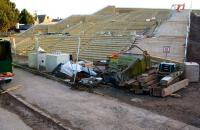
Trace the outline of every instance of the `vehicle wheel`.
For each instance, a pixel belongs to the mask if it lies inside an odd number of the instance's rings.
[[[11,79],[7,80],[6,79],[5,83],[9,83],[13,80]]]

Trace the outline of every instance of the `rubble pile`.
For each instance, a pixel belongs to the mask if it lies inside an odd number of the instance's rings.
[[[65,60],[65,57],[60,57],[65,54],[61,54],[56,58],[63,61],[55,67],[55,65],[52,67],[54,68],[52,72],[47,71],[47,73],[50,73],[70,83],[73,87],[81,89],[82,88],[89,88],[89,90],[95,87],[100,87],[103,85],[110,87],[115,87],[121,89],[126,89],[136,94],[145,94],[153,96],[159,96],[164,97],[169,95],[188,85],[188,80],[181,81],[183,76],[183,69],[178,65],[174,63],[165,62],[161,62],[153,63],[149,54],[145,51],[143,51],[143,54],[118,53],[112,55],[105,61],[100,61],[96,63],[89,61],[82,60],[80,61],[73,61],[73,58],[70,58],[66,55],[69,60]],[[176,82],[179,86],[177,88]]]

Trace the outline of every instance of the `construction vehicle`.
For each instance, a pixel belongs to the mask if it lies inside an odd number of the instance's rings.
[[[0,85],[4,83],[6,83],[10,82],[13,78],[14,74],[12,72],[12,62],[11,47],[11,43],[8,41],[4,40],[0,40]]]

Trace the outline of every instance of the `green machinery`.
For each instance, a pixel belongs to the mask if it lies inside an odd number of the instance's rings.
[[[1,40],[0,41],[0,73],[12,72],[12,62],[11,49],[11,45],[9,41]]]
[[[133,54],[129,54],[123,53],[115,55],[109,58],[108,63],[107,70],[104,74],[104,79],[106,79],[106,82],[111,82],[117,85],[118,84],[123,83],[121,82],[127,81],[143,73],[151,67],[150,56],[147,52],[148,51],[143,51],[142,49],[135,45],[132,46],[135,47],[142,51],[144,53],[141,55]]]
[[[150,68],[150,57],[142,55],[128,55],[124,54],[122,55],[121,55],[117,58],[110,58],[109,63],[109,70],[111,73],[115,73],[119,79],[119,80],[124,81],[128,80],[133,77],[143,73],[148,69]]]
[[[11,49],[11,45],[9,41],[1,40],[0,41],[0,85],[5,82],[6,82],[6,83],[11,81],[12,80],[14,75],[13,76],[12,69],[12,60]]]

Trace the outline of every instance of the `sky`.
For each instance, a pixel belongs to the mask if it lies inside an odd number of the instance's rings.
[[[192,8],[195,9],[200,9],[200,0],[10,0],[15,3],[18,9],[21,10],[25,7],[29,12],[33,14],[33,13],[37,12],[37,14],[46,14],[52,18],[58,18],[56,17],[65,18],[71,15],[81,14],[79,15],[86,14],[92,14],[105,7],[109,5],[113,5],[117,7],[139,8],[165,8],[170,9],[171,5],[174,4],[180,4],[184,3],[186,4],[186,8],[190,8],[192,2]]]

